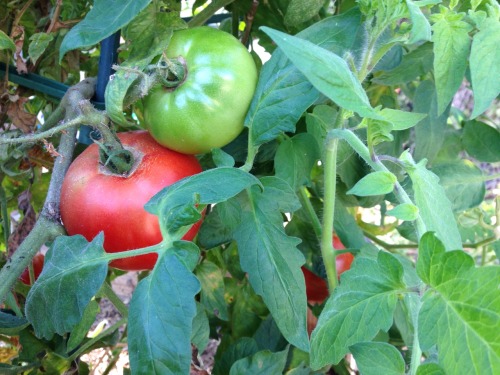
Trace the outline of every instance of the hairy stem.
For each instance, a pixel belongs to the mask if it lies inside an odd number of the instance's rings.
[[[220,9],[226,6],[235,0],[214,0],[199,13],[192,18],[188,23],[188,25],[190,28],[203,25]]]

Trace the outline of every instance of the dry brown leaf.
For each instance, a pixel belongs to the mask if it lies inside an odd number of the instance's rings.
[[[14,230],[9,237],[8,244],[8,252],[9,258],[13,254],[31,231],[34,226],[36,222],[36,214],[31,204],[31,194],[29,191],[25,191],[19,195],[18,200],[18,207],[24,214],[24,216],[20,223],[16,225]]]
[[[16,46],[16,50],[14,55],[16,63],[17,72],[20,74],[26,74],[28,71],[27,67],[22,57],[22,50],[24,43],[25,35],[23,26],[16,25],[13,28],[11,35],[11,37],[14,42]]]
[[[37,119],[35,115],[29,113],[25,111],[24,105],[29,99],[25,97],[20,97],[17,101],[8,103],[7,114],[15,127],[21,130],[25,133],[31,133],[35,126]]]

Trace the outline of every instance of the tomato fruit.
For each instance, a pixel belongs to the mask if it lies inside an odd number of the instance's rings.
[[[329,295],[328,286],[326,280],[304,267],[302,267],[306,285],[306,291],[307,299],[310,304],[321,304]],[[337,278],[345,271],[349,270],[354,259],[354,256],[350,253],[341,253],[336,258]],[[334,235],[333,240],[333,245],[336,250],[346,249],[345,248],[338,237]]]
[[[42,253],[38,253],[33,257],[32,262],[35,280],[33,280],[33,282],[37,280],[42,271],[44,263],[44,256]],[[32,284],[30,278],[29,272],[29,268],[26,268],[22,273],[19,278],[21,282],[22,282],[26,285],[30,285]]]
[[[157,216],[147,212],[144,207],[151,197],[165,187],[181,179],[202,172],[201,166],[193,155],[185,155],[162,147],[145,131],[137,131],[117,134],[124,147],[143,156],[135,158],[138,162],[136,168],[126,177],[112,174],[99,164],[99,149],[97,144],[91,145],[73,161],[64,179],[61,194],[61,215],[63,223],[69,235],[81,234],[89,241],[102,231],[104,232],[104,249],[108,252],[117,252],[135,249],[158,244],[162,239]],[[110,266],[124,270],[141,270],[153,268],[157,258],[156,252],[112,261]],[[182,239],[192,240],[197,233],[201,222],[197,222]]]
[[[243,129],[243,123],[256,87],[257,79],[257,70],[251,54],[239,41],[230,34],[210,27],[199,27],[175,32],[165,53],[169,59],[178,58],[185,64],[186,74],[184,79],[176,88],[168,88],[158,85],[143,99],[145,127],[160,144],[182,153],[196,154],[209,152],[213,148],[223,147],[237,137]]]

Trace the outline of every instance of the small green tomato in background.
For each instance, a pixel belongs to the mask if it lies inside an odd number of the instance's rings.
[[[157,142],[170,149],[187,154],[199,154],[208,152],[213,148],[221,148],[233,140],[242,132],[244,120],[254,93],[257,81],[257,70],[251,54],[238,40],[228,33],[209,27],[199,27],[175,32],[166,51],[166,56],[170,59],[178,58],[185,66],[186,74],[184,79],[177,87],[169,88],[158,85],[143,99],[145,127]]]

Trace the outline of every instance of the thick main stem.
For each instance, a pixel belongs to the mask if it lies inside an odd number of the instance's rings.
[[[324,166],[324,191],[325,189],[323,207],[324,211],[323,218],[321,240],[321,250],[327,276],[330,293],[333,292],[337,285],[337,274],[335,257],[336,256],[332,241],[332,236],[334,228],[334,212],[335,208],[337,160],[338,138],[327,137],[325,161]]]

